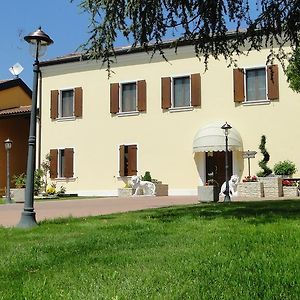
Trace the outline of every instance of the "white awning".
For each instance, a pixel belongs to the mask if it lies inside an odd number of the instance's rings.
[[[193,152],[204,152],[221,151],[225,151],[225,137],[224,130],[221,128],[224,123],[214,123],[203,127],[199,130],[195,136],[193,143]],[[228,151],[243,151],[243,146],[242,139],[239,133],[236,129],[233,128],[229,130],[228,141]]]

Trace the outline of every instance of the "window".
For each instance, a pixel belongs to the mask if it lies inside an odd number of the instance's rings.
[[[190,94],[190,78],[191,77],[187,76],[185,77],[173,78],[173,107],[182,107],[191,106],[190,99],[191,99]]]
[[[57,90],[51,90],[51,118],[52,120],[68,118],[77,118],[82,117],[82,87],[78,87],[73,89]]]
[[[129,83],[121,84],[121,112],[124,112],[137,111],[137,96],[136,82],[132,83]]]
[[[59,178],[73,178],[74,176],[74,149],[72,148],[67,148],[63,149],[51,149],[50,152],[50,176],[52,179]]]
[[[161,92],[162,108],[165,109],[174,108],[195,107],[201,105],[201,79],[200,74],[193,74],[188,76],[174,77],[173,78],[169,77],[165,77],[161,79]]]
[[[119,164],[120,162],[119,169],[119,175],[122,176],[130,176],[137,175],[137,145],[121,145],[119,148]]]
[[[243,69],[234,69],[234,102],[254,102],[267,101],[274,100],[279,98],[278,73],[278,65],[274,65],[266,67]]]
[[[141,81],[122,83],[112,83],[110,86],[110,112],[113,114],[121,113],[140,112],[146,112],[146,80],[139,80]]]
[[[59,110],[58,117],[62,118],[66,117],[70,117],[74,116],[74,91],[73,89],[71,90],[67,90],[61,91],[60,99],[59,104]]]

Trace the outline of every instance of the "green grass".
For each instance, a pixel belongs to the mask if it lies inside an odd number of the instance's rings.
[[[300,201],[264,202],[199,205],[192,206],[160,209],[90,218],[74,219],[62,219],[54,221],[42,222],[39,227],[29,230],[0,228],[0,299],[231,299],[294,299],[300,299]]]

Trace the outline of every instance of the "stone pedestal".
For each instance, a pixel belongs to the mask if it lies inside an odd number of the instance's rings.
[[[219,201],[219,188],[215,186],[198,186],[198,201],[201,202],[215,202]]]
[[[129,197],[133,195],[134,191],[134,189],[132,188],[119,188],[118,191],[118,197]]]
[[[288,197],[298,197],[298,187],[296,186],[283,186],[283,196]]]
[[[283,195],[282,182],[282,178],[276,177],[259,177],[259,181],[263,183],[264,195],[266,197],[282,197]]]
[[[168,196],[168,184],[157,183],[159,184],[155,184],[156,189],[155,191],[155,195],[158,196]]]
[[[264,196],[263,187],[263,183],[258,181],[259,182],[243,182],[239,183],[237,187],[238,195],[239,197],[248,198],[260,198]]]

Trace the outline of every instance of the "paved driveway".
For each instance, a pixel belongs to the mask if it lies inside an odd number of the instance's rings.
[[[198,203],[197,196],[169,196],[161,197],[139,196],[140,197],[120,198],[115,197],[107,198],[98,198],[78,200],[36,201],[35,206],[36,218],[38,222],[45,219],[52,219],[62,217],[67,217],[71,216],[76,217],[91,216],[102,215],[121,212],[141,210],[151,208],[156,208],[177,205],[195,204]],[[22,210],[25,204],[17,203],[15,204],[10,204],[0,205],[0,226],[10,227],[11,226],[16,226],[19,222]]]

